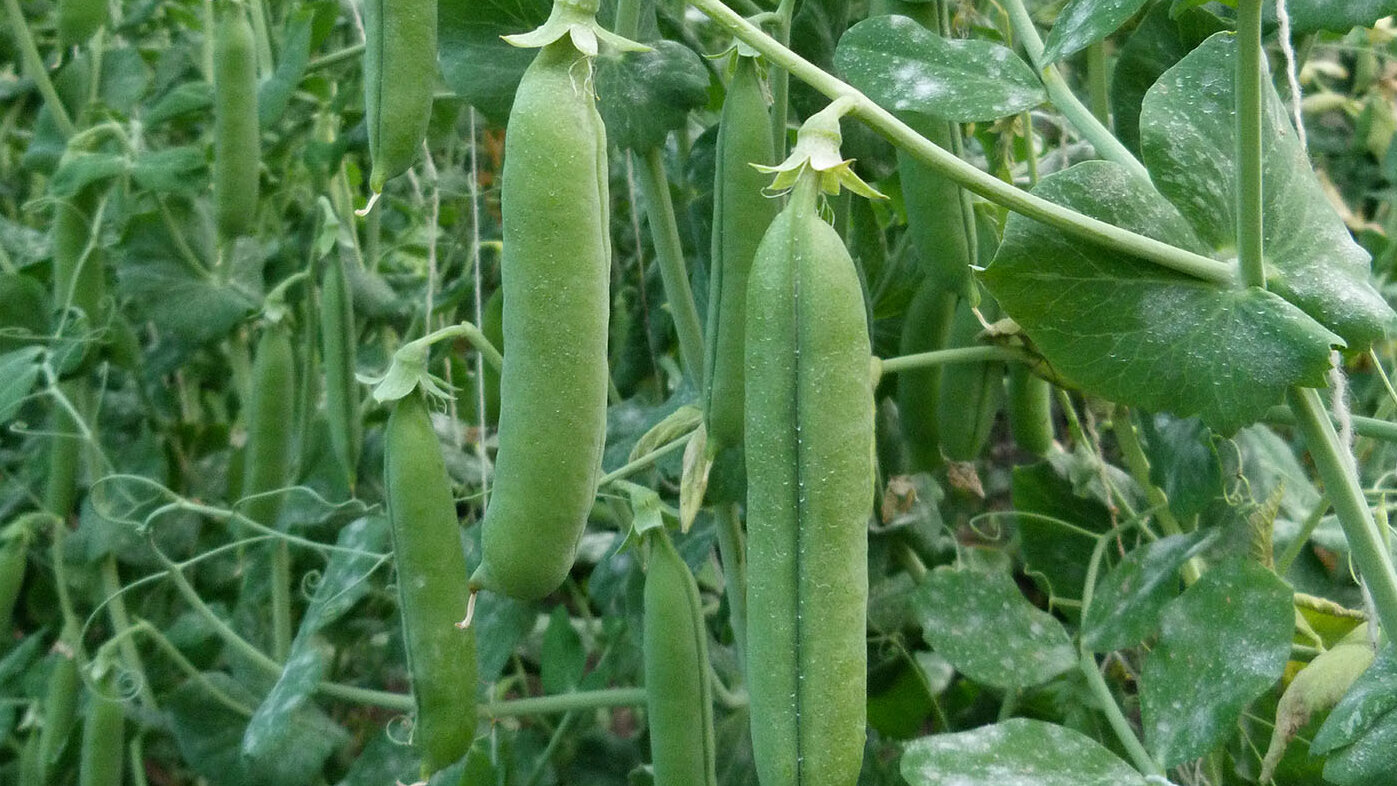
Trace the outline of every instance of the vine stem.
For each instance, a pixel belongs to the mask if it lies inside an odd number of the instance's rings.
[[[944,177],[979,195],[1011,210],[1059,229],[1077,238],[1143,259],[1201,280],[1229,286],[1238,283],[1235,266],[1121,228],[1035,196],[982,171],[934,144],[853,87],[820,69],[764,33],[718,0],[689,0],[690,4],[782,68],[831,99],[847,97],[855,102],[854,115],[895,145],[907,151]]]
[[[1148,172],[1140,162],[1072,91],[1055,65],[1042,63],[1044,45],[1022,0],[1005,0],[1004,5],[1009,14],[1011,25],[1038,72],[1052,103],[1091,144],[1101,157],[1127,168],[1132,174],[1146,182],[1151,180]]]
[[[1263,245],[1262,125],[1264,94],[1262,85],[1263,57],[1261,38],[1261,0],[1241,0],[1238,4],[1238,50],[1236,80],[1237,128],[1236,154],[1239,162],[1236,187],[1237,211],[1237,247],[1243,284],[1265,288]]]
[[[500,701],[483,703],[479,707],[479,715],[489,718],[566,713],[576,710],[597,709],[621,706],[638,706],[646,704],[646,693],[645,688],[612,688]]]
[[[1325,492],[1335,511],[1362,579],[1367,584],[1380,625],[1389,640],[1397,636],[1397,575],[1389,552],[1366,500],[1363,489],[1353,470],[1352,463],[1344,458],[1345,451],[1316,389],[1292,388],[1288,396],[1291,407],[1325,488]]]
[[[39,54],[30,29],[25,19],[18,0],[4,0],[12,31],[20,47],[24,69],[33,80],[53,118],[58,129],[65,138],[73,135],[76,129],[72,120],[56,91],[42,59]]]
[[[639,186],[646,203],[653,241],[664,287],[678,337],[681,358],[691,378],[696,381],[703,380],[704,345],[702,327],[688,277],[681,239],[666,175],[661,150],[657,147],[636,155],[640,165],[636,168]]]
[[[1353,431],[1358,435],[1388,442],[1397,443],[1397,423],[1370,417],[1360,416],[1352,416]],[[1265,416],[1265,421],[1273,424],[1288,425],[1296,425],[1298,421],[1295,413],[1289,408],[1282,406],[1278,406],[1268,410]]]
[[[966,347],[938,350],[895,357],[882,360],[879,365],[880,374],[883,375],[948,364],[992,361],[1005,362],[1026,362],[1028,358],[1025,352],[1011,347],[991,346]]]

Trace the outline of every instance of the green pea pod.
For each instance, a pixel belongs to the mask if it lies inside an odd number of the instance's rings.
[[[938,401],[942,372],[940,365],[902,371],[897,381],[897,397],[900,428],[906,450],[909,469],[913,471],[931,470],[941,465]],[[944,349],[948,341],[957,298],[955,292],[943,283],[934,279],[925,281],[914,296],[904,317],[900,347],[901,354],[907,355]]]
[[[1016,363],[1008,365],[1007,386],[1007,412],[1012,435],[1017,445],[1023,450],[1036,456],[1044,456],[1051,449],[1054,438],[1054,427],[1052,409],[1052,385],[1046,380],[1031,373],[1025,365]]]
[[[1003,362],[950,363],[942,372],[937,404],[942,453],[952,461],[966,462],[975,460],[984,450],[996,417],[1003,405],[1003,379],[1005,371]],[[961,300],[953,319],[949,344],[952,348],[974,346],[983,328],[967,301]],[[981,301],[980,310],[986,319],[995,319],[998,315],[997,306],[987,298]]]
[[[651,548],[644,590],[644,657],[648,718],[655,783],[670,786],[716,786],[716,766],[711,683],[707,637],[698,589],[694,577],[663,530],[650,538]]]
[[[417,712],[413,736],[414,745],[421,751],[423,780],[466,755],[474,738],[476,726],[475,702],[478,682],[475,627],[457,628],[456,623],[466,616],[469,599],[467,574],[449,478],[425,402],[416,391],[396,401],[386,429],[384,482],[391,529],[402,625]]]
[[[227,239],[250,233],[255,219],[259,189],[260,145],[257,102],[257,72],[253,32],[240,3],[226,2],[220,4],[214,34],[214,157],[213,180],[215,220],[221,236]]]
[[[363,6],[365,39],[364,78],[367,129],[372,168],[369,184],[373,192],[380,192],[386,181],[406,171],[414,162],[427,132],[437,74],[437,0],[366,0]]]
[[[770,133],[770,115],[755,58],[738,55],[719,121],[714,186],[714,209],[703,407],[710,453],[741,445],[743,436],[744,343],[747,285],[754,256],[764,234],[780,208],[780,201],[765,196],[764,188],[771,178],[754,169],[751,164],[774,164],[774,152]]]
[[[39,746],[40,765],[46,776],[45,780],[50,782],[66,743],[75,724],[80,691],[82,684],[76,660],[66,648],[57,647],[53,655],[55,662],[46,687]]]
[[[33,539],[33,532],[25,518],[13,522],[0,531],[0,634],[7,634],[10,629],[14,610],[25,577],[28,549]]]
[[[109,672],[93,681],[97,689],[91,693],[84,721],[79,773],[79,786],[121,786],[123,780],[125,720],[121,701],[115,696],[116,682]]]
[[[504,246],[502,263],[504,366],[502,374],[496,481],[483,524],[483,561],[471,585],[526,600],[542,598],[560,586],[570,570],[596,491],[605,432],[610,257],[608,175],[605,132],[589,88],[590,59],[575,48],[569,35],[543,46],[521,80],[507,127],[501,201]]]
[[[972,283],[970,264],[973,260],[970,239],[974,224],[959,186],[903,151],[898,151],[898,160],[908,224],[908,233],[928,278],[961,297],[969,296]],[[908,114],[905,119],[918,131],[941,147],[950,149],[957,126],[944,121]]]
[[[27,736],[21,750],[18,763],[17,786],[44,786],[45,781],[41,757],[41,733],[37,731],[31,731]]]
[[[320,307],[321,347],[324,368],[326,409],[331,444],[335,455],[344,468],[352,489],[357,471],[361,437],[360,430],[358,384],[355,378],[355,355],[357,339],[352,297],[345,271],[346,262],[340,253],[331,253],[326,260],[321,287]]]
[[[296,371],[291,332],[285,324],[274,324],[264,330],[257,346],[253,364],[251,392],[246,421],[248,436],[244,455],[245,465],[242,483],[242,496],[249,497],[259,495],[244,506],[244,513],[251,519],[266,526],[275,526],[283,501],[283,495],[270,493],[287,486],[290,480],[294,442]]]
[[[108,0],[58,0],[56,27],[60,41],[65,47],[83,44],[100,28],[108,23]]]
[[[748,464],[748,672],[752,734],[758,772],[763,786],[812,785],[848,786],[858,779],[865,739],[866,693],[867,522],[872,507],[874,411],[869,369],[871,352],[862,291],[852,260],[836,231],[819,218],[816,176],[801,174],[788,204],[769,228],[756,255],[747,300],[763,307],[749,309],[746,327],[746,447],[749,455],[763,457]]]

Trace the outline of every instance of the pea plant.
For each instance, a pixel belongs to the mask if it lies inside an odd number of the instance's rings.
[[[1387,786],[1397,780],[1397,578],[1389,519],[1397,486],[1396,315],[1397,1],[1348,0],[3,0],[0,135],[0,784],[87,786],[321,784],[908,786]]]

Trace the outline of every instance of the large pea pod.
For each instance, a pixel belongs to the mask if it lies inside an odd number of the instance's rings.
[[[364,74],[366,121],[372,168],[369,183],[374,192],[381,191],[385,182],[407,170],[413,163],[427,133],[437,72],[437,0],[366,0],[363,7],[365,35]]]
[[[108,22],[109,11],[108,0],[58,0],[56,27],[60,41],[65,47],[85,43],[100,28]]]
[[[605,131],[590,91],[590,62],[565,36],[543,47],[522,78],[507,127],[501,201],[504,246],[502,263],[504,362],[502,375],[496,481],[483,524],[483,560],[472,585],[526,600],[542,598],[560,586],[570,570],[596,492],[605,428],[610,251]]]
[[[421,751],[423,779],[465,756],[474,738],[476,726],[477,659],[475,627],[458,628],[456,624],[466,616],[469,599],[467,572],[449,478],[426,404],[416,391],[395,403],[386,430],[384,483],[392,536],[401,618],[416,710],[412,744]]]
[[[320,292],[320,321],[327,418],[332,449],[345,470],[352,489],[357,474],[360,438],[358,383],[355,378],[355,352],[357,341],[352,295],[345,272],[346,261],[340,253],[332,253],[327,257]]]
[[[1054,427],[1052,411],[1052,386],[1048,381],[1034,374],[1023,364],[1016,363],[1008,365],[1006,409],[1012,436],[1021,449],[1036,456],[1045,456],[1052,446],[1054,438]]]
[[[257,100],[257,75],[254,36],[241,3],[225,2],[220,4],[214,31],[214,159],[213,178],[215,221],[222,238],[232,238],[249,233],[255,220],[259,189],[260,145]]]
[[[254,497],[244,507],[244,512],[250,519],[266,526],[275,526],[283,501],[283,495],[271,493],[288,486],[294,451],[296,391],[295,357],[290,328],[284,324],[274,324],[265,328],[258,343],[253,362],[251,392],[246,420],[248,436],[245,448],[242,493],[243,497]]]
[[[644,589],[644,662],[648,718],[655,783],[670,786],[716,786],[716,766],[711,684],[707,637],[698,589],[694,577],[667,535],[662,532],[650,538],[651,548]]]
[[[106,672],[94,678],[95,690],[91,692],[90,699],[84,718],[82,746],[80,751],[79,786],[121,786],[123,778],[125,721],[121,702],[115,693],[118,685],[110,666],[106,666]],[[103,660],[100,654],[98,664]]]
[[[952,461],[966,462],[975,460],[985,448],[996,417],[1003,406],[1003,380],[1005,369],[1003,362],[950,363],[942,373],[937,403],[942,453]],[[976,339],[984,329],[966,300],[961,300],[953,318],[949,346],[966,347],[978,345]],[[987,298],[981,301],[980,312],[987,319],[997,319],[998,307]]]
[[[910,470],[921,471],[934,469],[942,463],[940,451],[941,438],[938,423],[938,405],[942,368],[936,365],[903,371],[897,379],[897,398],[900,429]],[[925,280],[913,298],[904,317],[900,346],[900,354],[907,355],[944,349],[948,341],[957,299],[955,292],[944,283],[936,280]]]
[[[747,312],[746,450],[762,460],[748,463],[748,669],[753,745],[762,786],[847,786],[858,780],[865,736],[867,561],[867,523],[872,503],[874,411],[869,369],[871,352],[861,287],[853,263],[838,233],[818,217],[816,178],[808,174],[799,178],[791,199],[764,236],[751,273],[748,302],[763,304]]]
[[[770,129],[770,115],[755,58],[738,55],[719,121],[714,186],[714,208],[703,405],[708,444],[712,452],[741,445],[743,436],[744,345],[747,287],[752,262],[763,235],[781,207],[779,201],[766,196],[763,189],[771,179],[751,167],[752,163],[770,165],[775,159]]]

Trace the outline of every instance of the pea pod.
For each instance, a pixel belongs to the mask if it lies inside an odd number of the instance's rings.
[[[670,786],[716,786],[716,766],[711,683],[706,630],[696,581],[666,533],[662,532],[650,538],[651,547],[644,592],[644,665],[647,690],[647,708],[655,783]]]
[[[257,72],[253,32],[240,3],[220,2],[214,33],[214,154],[213,177],[215,221],[220,234],[225,240],[249,233],[255,220],[259,187],[260,147],[257,101]]]
[[[504,364],[502,373],[496,482],[483,523],[483,559],[471,585],[527,600],[541,598],[559,587],[569,571],[596,492],[605,427],[609,285],[611,257],[606,136],[588,85],[591,60],[574,46],[574,36],[564,35],[544,45],[522,78],[507,126],[501,200],[503,239],[502,265]]]
[[[789,203],[767,230],[753,264],[747,301],[764,307],[749,309],[746,326],[746,450],[763,460],[748,462],[748,673],[753,746],[762,786],[795,784],[845,786],[858,780],[864,746],[866,693],[867,522],[872,506],[874,410],[869,371],[871,353],[862,290],[852,261],[838,233],[820,218],[817,205],[818,179],[808,172],[799,176]]]
[[[740,446],[743,438],[744,340],[747,286],[753,259],[763,235],[780,208],[779,202],[763,194],[768,178],[750,164],[770,165],[774,158],[770,126],[770,116],[755,58],[738,55],[719,121],[714,186],[714,208],[703,405],[709,452]]]
[[[1011,432],[1016,444],[1023,450],[1037,456],[1045,456],[1051,447],[1054,439],[1054,428],[1052,410],[1052,386],[1048,381],[1031,373],[1024,364],[1012,364],[1008,366],[1006,408]]]
[[[413,164],[426,134],[432,107],[432,97],[437,75],[437,0],[366,0],[363,7],[365,39],[364,80],[367,130],[372,167],[369,184],[373,192],[380,192],[386,181],[404,172]]]
[[[46,781],[52,776],[76,721],[79,693],[82,685],[77,663],[70,650],[65,645],[55,645],[53,669],[48,678],[44,703],[39,745],[40,766],[46,777]]]
[[[450,485],[441,451],[423,397],[416,392],[396,401],[386,429],[384,482],[391,529],[401,617],[416,710],[413,743],[421,751],[423,780],[466,755],[474,738],[476,725],[477,662],[475,628],[458,629],[455,624],[466,615],[469,598],[466,567]]]
[[[22,517],[0,530],[0,634],[7,634],[10,629],[14,609],[25,577],[28,549],[33,539],[33,532],[30,528],[28,520]]]
[[[287,486],[291,476],[291,459],[294,450],[296,386],[295,356],[289,327],[281,323],[267,326],[259,340],[253,362],[251,392],[246,421],[248,436],[244,457],[245,463],[241,495],[252,498],[244,507],[244,513],[254,521],[267,526],[275,526],[283,501],[282,495],[272,493]]]
[[[941,465],[938,401],[942,370],[939,365],[904,371],[897,380],[897,397],[900,428],[906,450],[909,469],[913,471],[931,470]],[[911,302],[904,317],[900,348],[901,354],[907,355],[944,349],[949,339],[952,317],[955,313],[956,293],[942,282],[933,279],[924,281]]]
[[[352,488],[357,474],[360,438],[358,383],[355,378],[355,351],[357,340],[352,297],[345,271],[346,261],[340,253],[331,253],[326,260],[321,287],[320,308],[321,348],[325,380],[325,398],[331,445],[335,455],[342,465]]]
[[[121,786],[124,769],[124,717],[122,704],[115,694],[117,683],[108,658],[99,653],[96,665],[103,672],[94,676],[93,682],[96,690],[92,691],[84,719],[82,745],[80,753],[79,786]]]
[[[943,455],[953,461],[966,462],[975,460],[985,448],[995,420],[1003,405],[1003,388],[1004,364],[999,361],[949,364],[942,372],[937,405]],[[983,327],[966,300],[961,300],[953,318],[949,346],[954,347],[974,346]],[[997,306],[987,298],[981,301],[980,310],[985,319],[996,319],[998,314]]]

